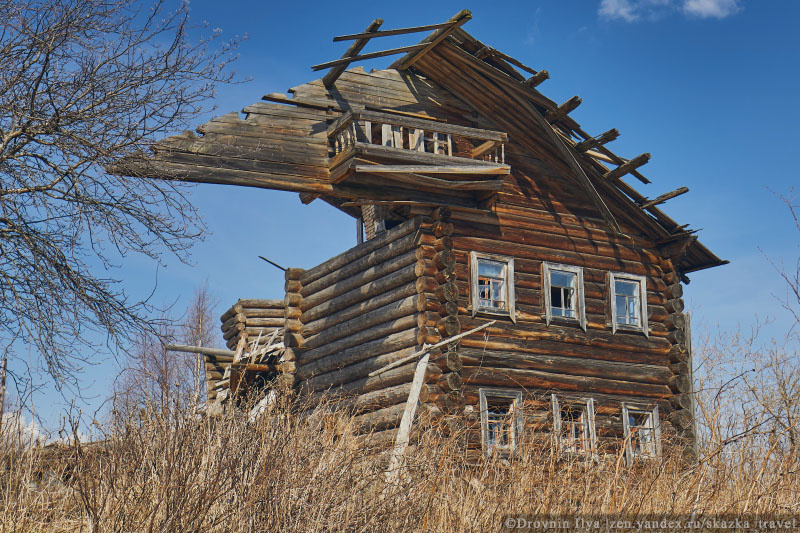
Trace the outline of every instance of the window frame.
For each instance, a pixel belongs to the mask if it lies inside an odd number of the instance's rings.
[[[594,399],[590,398],[569,399],[570,406],[575,405],[582,405],[586,416],[586,433],[585,437],[589,444],[588,449],[578,451],[565,449],[565,445],[562,441],[562,422],[563,424],[561,404],[556,393],[551,393],[551,402],[553,414],[553,433],[557,450],[560,456],[570,457],[587,458],[594,460],[598,458],[597,445],[597,440],[595,416]]]
[[[623,424],[624,441],[626,461],[630,467],[636,459],[643,459],[647,460],[660,459],[662,454],[661,441],[661,424],[657,405],[651,409],[638,407],[623,402],[621,408],[621,413]],[[638,453],[634,452],[630,422],[630,415],[633,413],[649,416],[652,427],[650,429],[653,439],[651,451],[647,453]]]
[[[548,326],[555,321],[561,323],[578,323],[584,332],[587,330],[587,323],[585,307],[585,295],[583,271],[583,267],[546,262],[542,262],[542,284],[544,297],[545,313],[545,321]],[[577,316],[575,318],[559,316],[553,316],[552,311],[552,305],[551,290],[552,288],[550,275],[552,270],[567,272],[576,274],[576,312]]]
[[[484,455],[490,455],[494,452],[506,456],[514,454],[521,448],[523,441],[523,435],[524,421],[522,413],[522,405],[523,393],[519,390],[481,387],[479,390],[479,401],[481,432],[481,443]],[[514,407],[512,423],[512,442],[511,446],[489,445],[488,408],[489,400],[496,399],[510,400],[509,405]]]
[[[514,271],[514,258],[495,254],[470,251],[470,299],[473,317],[479,313],[502,317],[507,315],[510,319],[516,324],[515,294],[514,284],[515,278]],[[507,308],[503,310],[480,306],[480,300],[478,288],[478,264],[481,259],[497,262],[501,262],[506,264],[506,298]]]
[[[618,330],[643,332],[645,336],[649,338],[649,317],[647,301],[647,281],[645,276],[615,272],[609,272],[608,277],[609,297],[612,333],[616,333]],[[633,326],[625,324],[621,324],[617,323],[616,284],[617,280],[637,283],[639,287],[639,302],[640,326]]]

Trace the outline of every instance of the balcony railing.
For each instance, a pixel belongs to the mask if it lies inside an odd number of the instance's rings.
[[[331,156],[334,161],[341,160],[340,154],[356,149],[359,144],[374,145],[397,150],[397,155],[402,159],[402,151],[410,153],[430,154],[505,165],[505,153],[504,148],[508,136],[502,132],[460,126],[424,119],[365,110],[363,111],[348,111],[340,117],[328,128]]]

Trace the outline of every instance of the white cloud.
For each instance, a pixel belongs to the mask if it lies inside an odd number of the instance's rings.
[[[683,10],[686,14],[702,18],[717,18],[721,19],[736,13],[741,10],[738,0],[685,0],[683,4]]]
[[[688,16],[703,18],[724,18],[736,13],[741,10],[740,4],[741,0],[601,0],[598,12],[600,16],[611,20],[616,19],[628,22],[634,22],[642,19],[657,20],[668,14],[679,10]]]
[[[637,12],[636,6],[628,0],[602,0],[598,11],[601,16],[611,19],[621,19],[627,22],[632,22],[638,19],[639,15]]]

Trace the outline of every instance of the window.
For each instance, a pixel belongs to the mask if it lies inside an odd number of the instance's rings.
[[[559,452],[565,455],[581,456],[583,455],[596,456],[596,439],[594,409],[594,403],[593,399],[566,401],[560,401],[554,393],[551,397],[554,421],[554,435],[556,439]]]
[[[522,391],[480,388],[479,395],[481,421],[482,443],[484,452],[488,454],[495,452],[503,454],[510,454],[517,450],[521,443],[523,421],[521,408],[522,404]]]
[[[656,458],[661,456],[661,443],[659,414],[657,405],[651,410],[634,408],[622,403],[622,414],[626,457],[629,465],[637,458]]]
[[[545,306],[545,318],[548,325],[553,321],[574,322],[578,323],[586,331],[586,320],[584,298],[583,270],[579,267],[548,263],[544,262],[542,270],[543,287]]]
[[[646,280],[643,276],[617,273],[609,273],[609,284],[612,331],[615,332],[619,329],[641,331],[647,336],[649,336],[647,303]]]
[[[512,320],[516,321],[514,295],[514,259],[498,255],[470,252],[470,259],[472,316],[480,312],[510,316]]]

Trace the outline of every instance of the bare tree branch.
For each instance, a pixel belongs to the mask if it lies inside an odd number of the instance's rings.
[[[204,108],[218,83],[232,81],[228,66],[237,42],[221,42],[217,29],[205,40],[191,43],[187,4],[171,12],[161,0],[149,7],[138,2],[0,0],[0,139],[0,336],[10,338],[18,334],[41,354],[58,385],[70,380],[81,365],[81,353],[98,346],[90,340],[105,333],[111,346],[121,347],[147,330],[157,330],[148,302],[130,299],[120,288],[117,280],[96,272],[116,265],[129,254],[142,254],[157,261],[167,252],[186,260],[186,252],[203,230],[202,222],[186,197],[187,186],[174,181],[144,180],[110,174],[106,169],[133,154],[145,152],[159,138],[187,127]]]

